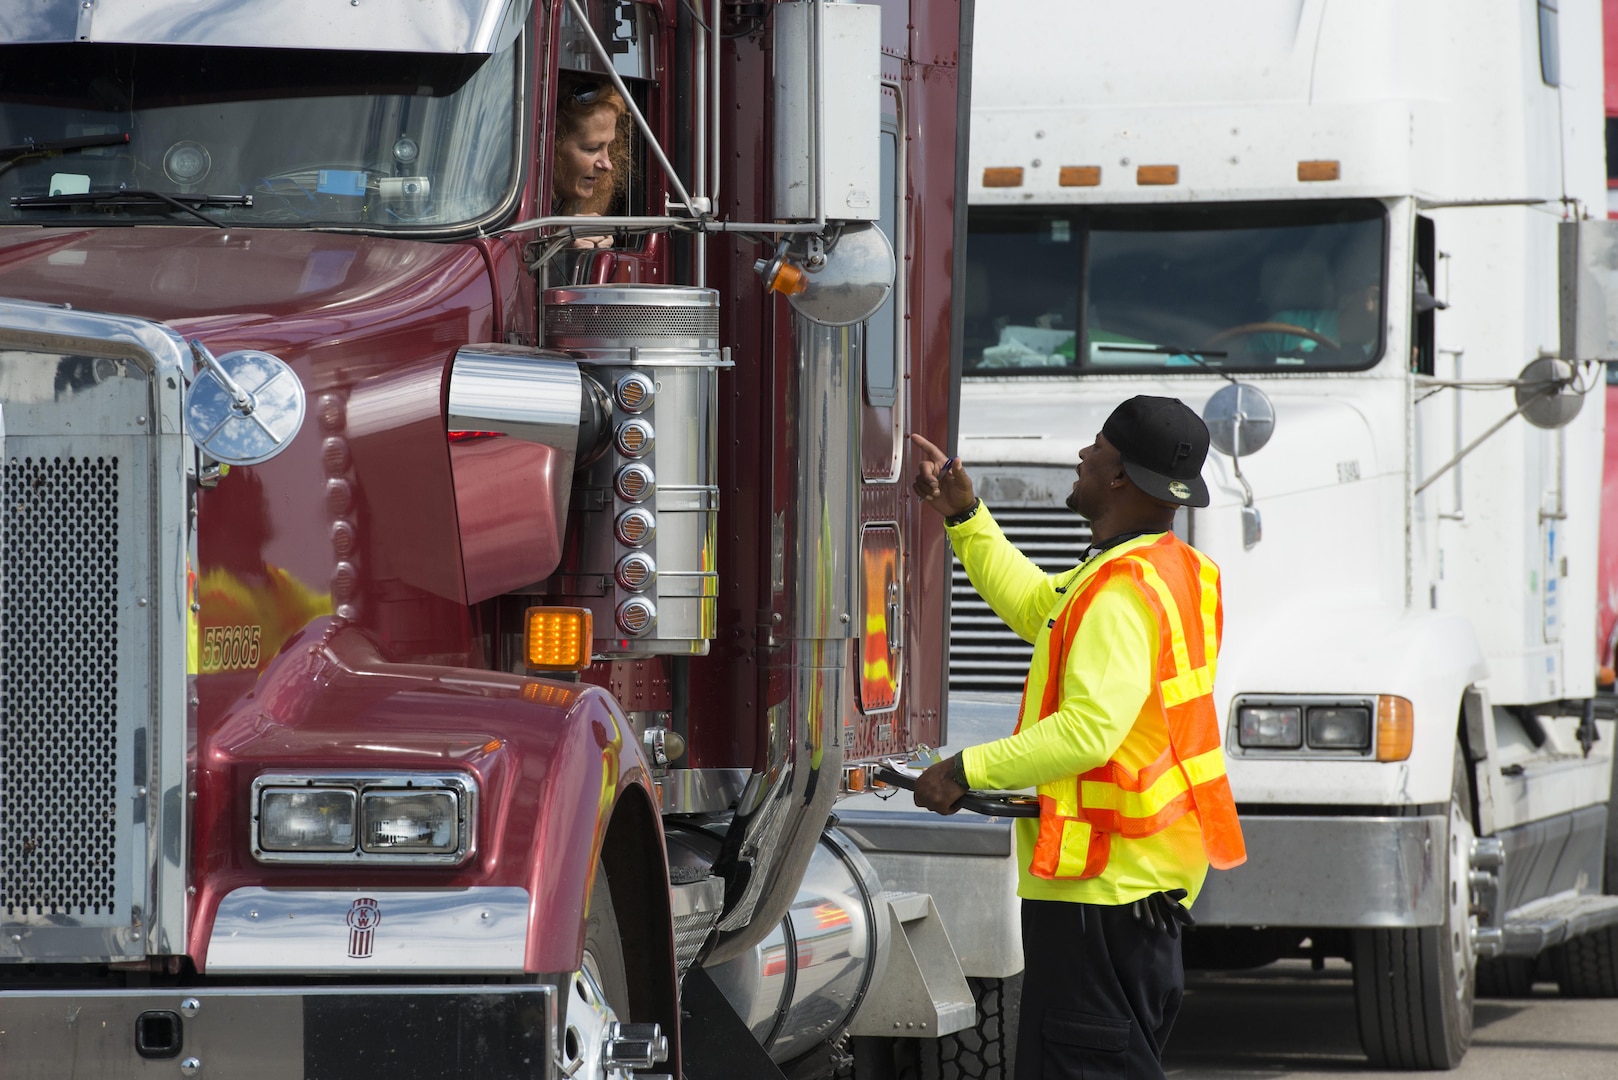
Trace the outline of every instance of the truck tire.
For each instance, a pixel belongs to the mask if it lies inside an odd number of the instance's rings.
[[[1527,997],[1531,993],[1534,981],[1535,959],[1526,957],[1501,957],[1479,960],[1477,965],[1476,984],[1477,997],[1504,998],[1516,998]]]
[[[865,1037],[853,1040],[851,1063],[837,1073],[837,1080],[1012,1080],[1014,1075],[1022,977],[1020,973],[1004,979],[969,977],[967,981],[976,1002],[976,1020],[973,1028],[932,1039]]]
[[[1006,978],[968,978],[976,1004],[976,1021],[972,1028],[922,1042],[920,1058],[920,1080],[1010,1080],[1014,1075],[1022,973]]]
[[[1455,1069],[1467,1051],[1472,1037],[1476,966],[1472,943],[1469,878],[1472,834],[1469,790],[1463,761],[1457,751],[1450,812],[1450,832],[1445,882],[1446,910],[1442,926],[1354,931],[1352,952],[1354,990],[1361,1043],[1373,1068],[1415,1070]]]
[[[1573,938],[1550,952],[1551,968],[1562,996],[1580,998],[1618,998],[1618,927],[1608,927]],[[1614,754],[1614,785],[1609,796],[1603,892],[1609,895],[1618,894],[1618,754]]]
[[[573,975],[564,1005],[563,1059],[573,1069],[568,1074],[583,1080],[599,1080],[608,1074],[602,1064],[609,1021],[630,1021],[628,986],[622,941],[604,869],[598,865],[591,891],[581,970]]]
[[[1572,938],[1551,952],[1551,966],[1562,996],[1577,998],[1618,998],[1618,927],[1609,927]]]

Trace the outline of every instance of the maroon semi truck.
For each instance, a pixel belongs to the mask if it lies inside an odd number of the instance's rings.
[[[947,436],[955,410],[951,283],[957,271],[965,2],[456,0],[433,4],[0,0],[0,509],[0,1053],[6,1076],[428,1076],[822,1075],[848,1065],[847,1032],[888,1030],[880,986],[896,915],[866,854],[835,827],[834,802],[863,783],[861,764],[942,740],[948,554],[940,525],[906,493],[906,433]],[[634,107],[634,175],[611,217],[550,215],[557,85],[613,85]]]

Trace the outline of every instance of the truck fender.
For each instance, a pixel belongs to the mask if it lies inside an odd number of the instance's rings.
[[[521,967],[529,974],[554,974],[578,969],[596,862],[605,858],[615,899],[624,892],[624,911],[644,909],[652,895],[662,900],[661,931],[669,935],[667,880],[656,801],[645,760],[622,711],[606,691],[589,685],[449,666],[389,663],[363,630],[334,616],[315,620],[289,640],[252,690],[227,707],[221,721],[196,751],[191,879],[197,883],[187,951],[202,969],[220,901],[238,887],[351,890],[522,887],[529,897],[528,926]],[[425,770],[467,773],[477,784],[478,805],[473,854],[458,866],[366,865],[360,860],[332,866],[265,862],[254,856],[252,781],[262,773],[408,773]]]

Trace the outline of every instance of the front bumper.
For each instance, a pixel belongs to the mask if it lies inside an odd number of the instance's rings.
[[[1448,818],[1441,815],[1407,817],[1242,816],[1241,823],[1248,855],[1246,863],[1230,871],[1211,871],[1192,911],[1199,926],[1276,926],[1355,929],[1436,926],[1443,921]]]
[[[525,984],[508,986],[228,988],[146,990],[0,991],[0,1056],[7,1080],[125,1077],[231,1077],[240,1080],[342,1080],[370,1076],[400,1080],[505,1077],[551,1078],[556,1075],[551,1033],[556,1030],[557,997],[555,985]]]

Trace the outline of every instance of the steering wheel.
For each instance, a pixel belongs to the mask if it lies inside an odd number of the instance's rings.
[[[1254,335],[1265,333],[1278,333],[1298,336],[1315,342],[1334,351],[1340,349],[1339,343],[1321,334],[1298,325],[1282,322],[1263,321],[1242,324],[1219,331],[1206,340],[1204,347],[1210,347],[1235,337]]]

